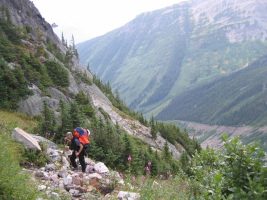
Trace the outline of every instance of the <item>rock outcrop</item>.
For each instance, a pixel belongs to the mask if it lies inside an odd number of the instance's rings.
[[[12,133],[12,137],[17,141],[23,144],[26,148],[36,150],[41,151],[41,148],[38,142],[31,136],[27,133],[21,129],[19,128],[15,128]]]

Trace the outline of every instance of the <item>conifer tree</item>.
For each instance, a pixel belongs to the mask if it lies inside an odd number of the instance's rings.
[[[60,112],[60,119],[61,123],[59,127],[59,131],[57,132],[61,133],[60,136],[61,137],[63,137],[64,136],[66,132],[70,131],[74,128],[71,125],[71,116],[68,110],[68,108],[65,102],[61,98],[59,102]]]
[[[171,152],[169,151],[169,147],[167,141],[167,139],[164,144],[163,153],[163,159],[169,162],[171,160],[172,156]]]
[[[74,101],[72,103],[71,101],[69,113],[71,117],[71,122],[72,128],[74,128],[78,127],[83,126],[84,122],[84,114],[81,112],[80,107],[77,103],[78,102]]]
[[[64,38],[63,31],[61,37],[61,41],[64,45],[65,43],[65,39]]]
[[[125,133],[123,139],[125,149],[124,152],[125,158],[128,158],[129,155],[130,157],[133,153],[133,144],[130,138],[127,133]]]
[[[91,72],[89,62],[88,62],[87,66],[87,70],[90,72]]]
[[[56,128],[56,122],[53,110],[49,108],[47,101],[43,101],[43,109],[41,113],[42,113],[42,117],[40,125],[41,132],[44,134],[47,133],[54,133]]]
[[[157,133],[154,119],[154,118],[153,114],[150,121],[151,129],[151,134],[153,139],[156,139],[157,137]]]
[[[144,173],[142,172],[145,172],[145,158],[144,160],[142,153],[143,155],[143,150],[141,149],[133,148],[132,153],[131,171],[133,173],[136,175],[140,175]]]
[[[75,58],[79,59],[78,51],[77,51],[75,43],[74,37],[72,34],[71,46],[71,48],[70,46],[72,53],[77,57]]]
[[[182,170],[185,172],[187,172],[187,170],[189,163],[189,158],[186,152],[184,151],[183,151],[180,157],[180,161]]]

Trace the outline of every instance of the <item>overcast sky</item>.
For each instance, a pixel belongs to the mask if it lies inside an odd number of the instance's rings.
[[[49,24],[55,23],[59,26],[53,30],[61,37],[62,31],[64,35],[64,38],[69,41],[73,33],[75,40],[76,44],[90,39],[104,34],[117,28],[122,26],[133,19],[138,15],[144,12],[150,11],[166,7],[186,0],[32,0],[42,15]]]

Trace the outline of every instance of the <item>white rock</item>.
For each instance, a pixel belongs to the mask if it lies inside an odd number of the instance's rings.
[[[64,152],[64,156],[68,158],[68,157],[72,155],[72,151],[70,150],[68,150]]]
[[[44,185],[39,185],[38,188],[39,191],[44,191],[46,188],[46,186]]]
[[[65,156],[62,156],[62,164],[66,167],[70,167],[70,163],[69,162]]]
[[[122,199],[123,200],[133,200],[138,199],[140,198],[140,194],[138,193],[133,193],[124,191],[120,191],[118,194],[118,198]]]
[[[95,164],[94,168],[97,173],[105,173],[109,172],[109,170],[105,165],[104,163],[100,162],[99,162]]]
[[[58,184],[59,188],[62,188],[63,190],[64,186],[64,180],[60,180]]]
[[[47,164],[45,167],[45,171],[50,171],[51,169],[51,171],[55,170],[55,165],[53,164]]]
[[[102,176],[100,174],[96,173],[93,173],[88,175],[88,179],[96,178],[101,179],[102,179]]]
[[[51,196],[57,198],[59,198],[59,194],[55,193],[56,192],[51,192]]]
[[[71,189],[70,188],[69,193],[71,193],[73,195],[79,195],[79,190]]]
[[[68,185],[72,183],[72,177],[71,176],[67,176],[67,177],[63,179],[63,181],[64,185]]]

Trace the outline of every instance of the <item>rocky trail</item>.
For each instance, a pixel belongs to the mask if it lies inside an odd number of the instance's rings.
[[[82,173],[80,166],[79,166],[77,171],[73,171],[70,164],[69,157],[72,152],[67,146],[63,149],[59,149],[56,144],[40,136],[29,134],[19,128],[15,128],[12,133],[13,138],[24,145],[26,149],[40,150],[39,142],[45,143],[48,149],[43,150],[50,159],[51,161],[41,168],[31,167],[31,163],[28,163],[29,167],[22,169],[23,172],[32,174],[34,180],[37,184],[39,191],[45,192],[49,199],[70,199],[74,200],[93,199],[139,199],[141,194],[137,193],[117,190],[125,185],[123,175],[116,171],[112,171],[107,168],[103,162],[94,161],[88,157],[84,158],[87,166],[86,171]],[[47,199],[39,198],[36,200],[45,200]]]

